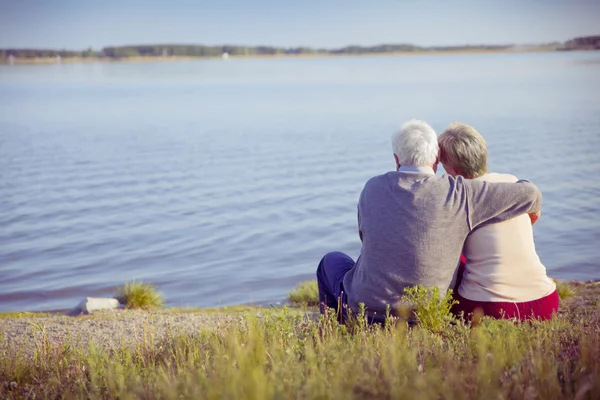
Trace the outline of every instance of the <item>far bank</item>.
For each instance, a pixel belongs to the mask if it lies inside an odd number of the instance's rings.
[[[121,57],[62,57],[64,58],[50,57],[16,58],[0,60],[0,65],[45,65],[69,63],[118,63],[123,62],[130,63],[153,62],[169,62],[221,60],[225,61],[236,60],[277,59],[310,59],[333,58],[394,57],[432,56],[449,55],[503,54],[542,53],[547,53],[559,51],[554,48],[517,48],[508,50],[488,49],[458,50],[387,52],[377,53],[350,54],[329,54],[325,53],[305,54],[290,54],[256,55],[241,56],[243,55],[213,56],[143,56]]]

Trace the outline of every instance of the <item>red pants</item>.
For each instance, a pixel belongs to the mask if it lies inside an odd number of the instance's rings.
[[[467,319],[471,318],[476,309],[480,309],[484,315],[498,319],[510,319],[515,318],[519,321],[523,321],[531,319],[548,320],[557,312],[559,305],[559,298],[556,291],[542,298],[526,302],[485,302],[469,300],[459,295],[458,289],[462,281],[465,268],[466,260],[465,256],[461,255],[456,284],[453,291],[453,297],[460,303],[453,306],[451,312],[458,316],[462,311]]]
[[[476,309],[480,309],[484,315],[498,319],[510,319],[515,318],[519,321],[525,321],[530,319],[545,320],[549,320],[557,312],[559,304],[559,298],[557,292],[555,291],[551,294],[539,299],[526,302],[485,302],[468,300],[459,295],[458,292],[454,293],[454,298],[460,303],[453,306],[452,312],[458,315],[462,311],[467,318],[471,318]]]

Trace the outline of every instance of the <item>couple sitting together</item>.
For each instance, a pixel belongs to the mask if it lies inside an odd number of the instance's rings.
[[[369,320],[383,323],[388,305],[392,315],[399,315],[398,306],[406,287],[421,285],[427,288],[454,289],[454,297],[459,303],[453,307],[453,312],[469,317],[477,310],[484,315],[496,318],[515,318],[520,321],[531,319],[550,319],[557,310],[559,301],[554,282],[549,277],[535,250],[532,227],[541,213],[542,195],[535,185],[510,175],[487,172],[487,149],[485,140],[473,127],[459,123],[453,124],[438,138],[432,128],[424,121],[412,120],[403,125],[391,140],[397,170],[373,177],[365,184],[358,203],[358,228],[362,246],[361,253],[356,262],[344,253],[334,252],[325,255],[318,266],[317,275],[321,308],[349,307],[354,313],[358,312],[360,303],[364,303]],[[448,173],[440,177],[435,175],[439,161]]]

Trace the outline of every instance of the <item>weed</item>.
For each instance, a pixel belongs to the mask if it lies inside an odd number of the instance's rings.
[[[436,287],[429,289],[424,288],[421,284],[417,286],[405,288],[401,303],[410,305],[413,308],[414,314],[419,324],[424,328],[436,333],[442,333],[454,319],[450,312],[453,305],[458,303],[452,297],[452,291],[448,290],[443,297],[440,294],[440,289]]]

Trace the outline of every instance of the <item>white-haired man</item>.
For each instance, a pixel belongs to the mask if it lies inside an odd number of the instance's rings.
[[[436,177],[439,150],[436,133],[426,122],[411,119],[392,138],[396,170],[370,179],[365,185],[358,202],[358,219],[359,235],[362,242],[361,254],[356,263],[348,256],[339,252],[329,253],[323,257],[316,271],[322,312],[325,306],[332,308],[346,304],[356,313],[359,309],[359,304],[364,303],[370,320],[381,321],[389,305],[394,316],[405,287],[421,284],[426,287],[438,287],[444,291],[451,287],[455,277],[464,242],[470,232],[479,227],[491,223],[507,220],[522,214],[539,212],[541,208],[542,195],[536,186],[526,181],[514,183],[492,183],[465,179],[448,175]]]

